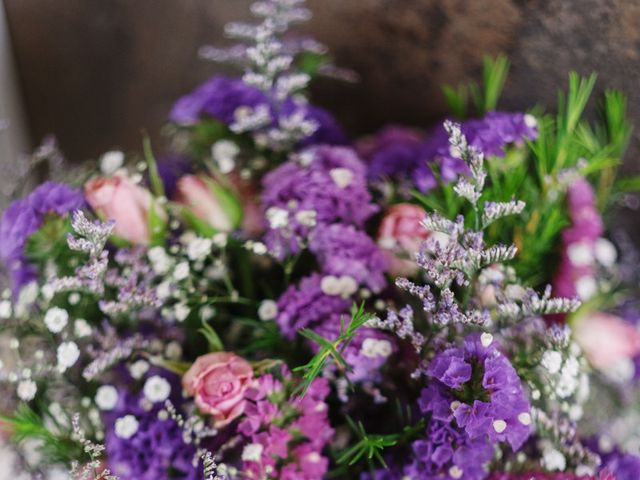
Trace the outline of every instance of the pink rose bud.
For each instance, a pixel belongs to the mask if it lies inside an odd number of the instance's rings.
[[[177,193],[178,201],[184,205],[196,216],[207,223],[217,231],[224,232],[230,232],[239,226],[242,218],[242,209],[238,200],[230,191],[211,178],[189,175],[185,175],[177,181]]]
[[[633,326],[621,318],[613,315],[599,312],[593,312],[577,319],[574,326],[574,335],[577,342],[583,349],[586,356],[593,366],[599,369],[606,369],[625,359],[630,359],[640,352],[640,332]]]
[[[106,219],[110,219],[116,221],[114,231],[116,235],[132,243],[146,245],[150,241],[149,213],[152,203],[152,195],[148,190],[138,185],[126,176],[116,175],[111,177],[99,177],[89,181],[85,185],[85,196],[87,201],[97,214]],[[160,217],[164,217],[164,212],[159,212]]]
[[[214,427],[220,428],[228,424],[244,412],[245,404],[245,392],[251,386],[253,378],[253,370],[250,364],[242,358],[232,353],[226,352],[216,352],[199,357],[185,374],[182,380],[182,385],[187,394],[195,397],[195,404],[202,413],[211,415],[214,420]]]
[[[425,217],[425,211],[417,205],[403,203],[392,206],[387,212],[380,225],[378,233],[378,243],[383,249],[389,261],[389,272],[396,276],[409,276],[415,273],[418,268],[415,258],[423,241],[432,233],[420,224]]]

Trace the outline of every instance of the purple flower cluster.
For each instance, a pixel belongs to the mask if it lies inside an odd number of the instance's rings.
[[[277,322],[283,335],[292,340],[300,329],[317,326],[332,315],[347,311],[351,302],[339,295],[328,295],[322,291],[322,275],[315,273],[302,279],[298,286],[291,284],[278,301],[278,311]]]
[[[250,441],[244,448],[242,456],[242,478],[252,479],[275,478],[286,480],[314,480],[323,478],[327,471],[329,462],[321,453],[333,436],[333,429],[329,426],[328,407],[324,400],[329,393],[329,383],[324,379],[315,379],[304,397],[289,397],[285,384],[290,381],[289,375],[284,371],[282,382],[271,375],[264,375],[257,380],[257,386],[246,393],[248,398],[244,420],[238,425],[238,431]]]
[[[307,240],[312,231],[334,223],[342,223],[362,227],[364,223],[376,210],[366,186],[365,167],[353,150],[343,147],[318,146],[306,150],[266,175],[263,181],[262,205],[267,215],[277,209],[287,214],[286,225],[273,224],[267,233],[265,240],[270,249],[283,258],[287,253],[296,253]]]
[[[311,240],[309,248],[316,256],[325,274],[338,276],[347,275],[355,279],[358,284],[366,286],[375,292],[379,292],[386,284],[383,272],[387,269],[387,259],[372,239],[363,231],[357,229],[351,225],[335,224],[318,230]]]
[[[183,441],[183,432],[174,419],[158,416],[163,406],[163,401],[150,405],[141,392],[135,393],[120,387],[117,405],[111,410],[104,413],[103,418],[106,427],[105,442],[108,464],[113,473],[123,479],[154,480],[168,477],[184,480],[197,480],[201,478],[200,469],[192,464],[196,449]],[[129,438],[123,438],[116,433],[115,422],[126,415],[133,415],[137,422],[137,431]],[[164,376],[170,382],[172,389],[171,401],[176,405],[181,404],[179,380],[173,375],[169,376],[163,371],[153,369],[156,374]]]
[[[462,160],[451,155],[448,135],[443,127],[439,126],[429,133],[424,141],[420,141],[414,131],[395,127],[383,130],[376,140],[362,143],[359,149],[369,166],[369,178],[373,180],[385,176],[409,176],[415,187],[424,192],[434,188],[438,183],[432,167],[437,165],[440,178],[445,182],[452,182],[459,174],[468,174],[468,168]],[[490,112],[484,118],[466,121],[461,124],[461,129],[469,144],[481,151],[486,155],[503,156],[505,146],[509,144],[518,144],[527,139],[535,139],[537,135],[535,120],[532,116],[520,113]]]
[[[281,216],[278,222],[272,222],[264,240],[272,251],[282,257],[289,253],[298,252],[305,244],[316,257],[320,271],[302,279],[298,286],[291,285],[278,301],[279,313],[276,320],[284,335],[292,339],[300,328],[311,328],[332,339],[339,333],[339,318],[348,311],[352,297],[362,286],[379,293],[386,285],[384,274],[387,268],[387,260],[374,241],[363,229],[365,221],[377,210],[367,189],[365,167],[353,150],[342,147],[319,146],[304,151],[266,176],[264,180],[263,205],[268,221],[271,215]],[[348,360],[353,360],[352,379],[364,379],[386,360],[386,356],[370,353],[375,361],[360,353],[360,346],[369,339],[369,345],[375,336],[359,332],[354,344],[349,347]]]
[[[18,292],[21,287],[36,277],[35,269],[29,264],[25,254],[25,245],[29,236],[36,232],[40,227],[47,214],[64,215],[80,208],[85,204],[84,198],[81,192],[63,184],[48,181],[42,184],[26,197],[13,202],[4,213],[0,225],[0,256],[7,267],[11,278],[14,294]]]
[[[490,337],[482,338],[480,334],[471,334],[465,338],[463,346],[449,348],[436,355],[427,369],[427,376],[432,380],[422,392],[419,405],[422,412],[431,416],[426,439],[413,442],[416,461],[410,468],[432,473],[440,472],[453,478],[482,479],[488,474],[483,465],[492,458],[493,444],[500,442],[508,442],[514,451],[519,449],[531,433],[531,422],[530,407],[516,371],[505,356],[500,353]]]
[[[240,79],[221,76],[214,76],[177,101],[170,112],[170,120],[181,125],[192,125],[207,117],[217,120],[227,125],[231,125],[235,121],[237,112],[240,107],[254,108],[260,105],[269,105],[273,124],[277,123],[280,116],[289,116],[297,112],[302,112],[307,120],[313,120],[318,126],[316,131],[302,142],[302,146],[320,143],[339,144],[345,143],[345,136],[329,112],[319,107],[300,103],[292,98],[288,98],[277,108],[271,102],[265,93],[257,88],[248,85]]]
[[[356,382],[376,380],[379,375],[379,370],[386,362],[389,356],[398,350],[397,344],[393,341],[391,336],[378,329],[372,328],[360,327],[352,341],[346,346],[342,352],[343,357],[352,370],[347,375],[350,381]],[[314,330],[324,338],[333,339],[339,336],[341,324],[341,315],[334,314]],[[348,318],[342,315],[343,322],[348,322]],[[320,346],[314,345],[315,350]]]

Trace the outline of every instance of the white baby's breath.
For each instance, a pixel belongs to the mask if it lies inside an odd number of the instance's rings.
[[[96,404],[101,410],[108,411],[112,410],[116,405],[118,401],[118,394],[117,390],[114,386],[110,385],[102,385],[97,389],[95,399]]]
[[[156,375],[147,379],[143,388],[143,392],[146,399],[153,403],[162,402],[168,399],[171,392],[171,386],[165,378]]]
[[[65,328],[68,323],[69,315],[67,311],[61,308],[57,307],[51,307],[46,313],[44,318],[44,322],[48,330],[53,333],[59,333]]]

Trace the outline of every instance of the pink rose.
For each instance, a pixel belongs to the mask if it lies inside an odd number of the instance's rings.
[[[420,224],[425,217],[425,211],[417,205],[403,203],[392,206],[387,212],[380,225],[378,233],[378,243],[384,250],[389,260],[390,273],[396,276],[409,276],[416,272],[418,266],[415,261],[415,256],[418,252],[422,243],[431,233]]]
[[[190,209],[197,217],[206,222],[217,231],[224,232],[229,232],[238,227],[242,216],[242,210],[238,201],[230,191],[211,178],[189,175],[185,175],[176,182],[178,201]]]
[[[216,352],[199,357],[186,373],[182,380],[183,387],[188,394],[195,397],[196,405],[202,413],[212,415],[214,419],[214,427],[219,428],[225,426],[243,413],[245,406],[245,391],[251,386],[253,378],[253,370],[250,364],[242,358],[232,353],[226,352]]]
[[[87,201],[98,214],[107,219],[115,220],[115,234],[135,244],[148,245],[150,233],[148,217],[152,202],[152,195],[148,190],[138,185],[125,176],[116,175],[112,177],[99,177],[89,181],[85,185],[85,196]]]
[[[605,369],[615,364],[620,360],[629,359],[640,353],[640,332],[633,326],[621,318],[613,315],[599,312],[593,312],[577,319],[574,326],[574,335],[576,340],[593,366],[599,369]]]

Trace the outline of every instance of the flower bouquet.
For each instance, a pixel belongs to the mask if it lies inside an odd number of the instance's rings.
[[[145,137],[141,153],[106,152],[99,160],[65,170],[65,181],[47,181],[5,210],[0,225],[0,252],[11,284],[0,300],[3,393],[0,404],[2,435],[15,451],[15,469],[38,478],[151,480],[164,479],[544,479],[640,479],[640,389],[640,311],[637,304],[637,254],[628,239],[605,222],[612,207],[631,204],[639,179],[615,177],[630,136],[625,97],[617,91],[604,92],[599,121],[582,119],[596,79],[572,74],[554,116],[536,108],[524,114],[496,110],[509,65],[504,57],[485,60],[482,82],[444,88],[452,116],[427,131],[391,126],[363,139],[349,140],[329,112],[309,102],[308,85],[317,75],[353,82],[353,72],[336,67],[322,45],[309,38],[288,35],[288,27],[311,16],[299,0],[265,0],[251,5],[256,24],[232,23],[224,31],[239,42],[227,48],[204,47],[201,54],[209,60],[231,62],[243,68],[242,77],[215,76],[175,102],[165,131],[171,148],[161,155]],[[60,160],[51,142],[36,155],[40,162]]]

